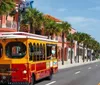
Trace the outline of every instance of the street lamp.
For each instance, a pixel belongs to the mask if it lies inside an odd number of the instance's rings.
[[[24,13],[26,8],[30,7],[31,9],[33,5],[32,5],[34,1],[32,0],[28,1],[24,0],[21,0],[21,2],[18,7],[18,10],[17,10],[19,14],[18,19],[18,26],[17,31],[21,30],[20,29],[20,25],[21,17],[21,13]]]
[[[32,0],[28,1],[25,2],[27,8],[28,7],[33,8],[33,4],[35,2]]]
[[[20,29],[20,25],[21,17],[21,12],[24,12],[25,10],[25,0],[21,0],[21,1],[18,6],[18,9],[16,10],[18,13],[18,22],[17,31],[21,30]]]

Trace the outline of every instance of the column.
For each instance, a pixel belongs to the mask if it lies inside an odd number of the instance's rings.
[[[1,19],[2,28],[6,28],[6,15],[3,15]]]

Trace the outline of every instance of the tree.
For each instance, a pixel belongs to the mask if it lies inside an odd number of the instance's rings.
[[[84,63],[85,55],[85,47],[89,47],[87,46],[89,43],[91,38],[89,34],[85,33],[81,33],[81,37],[82,37],[81,41],[83,44],[83,61]]]
[[[42,23],[43,25],[43,13],[42,13],[35,8],[34,9],[30,8],[28,8],[24,11],[26,12],[22,14],[22,19],[21,23],[24,24],[30,24],[30,31],[31,33],[35,33],[35,30],[40,30],[41,28]]]
[[[44,23],[44,29],[45,27],[44,31],[45,29],[45,34],[47,34],[49,38],[50,35],[56,34],[54,35],[59,35],[61,31],[61,29],[59,25],[59,24],[52,20],[47,18],[45,18]]]
[[[64,65],[64,42],[65,34],[67,34],[68,35],[71,29],[71,25],[67,22],[62,22],[60,25],[61,30],[62,28],[62,65]]]
[[[90,47],[94,50],[93,54],[95,55],[93,56],[95,59],[99,57],[100,45],[100,43],[94,39],[92,39],[92,45]]]
[[[77,42],[78,47],[77,50],[78,62],[79,64],[79,44],[82,43],[83,40],[81,36],[82,33],[80,32],[76,32],[74,35],[74,40],[78,41]]]
[[[72,50],[73,46],[74,42],[73,44],[74,39],[74,35],[70,33],[67,35],[67,41],[70,41],[71,47],[71,56],[70,61],[72,65],[73,61],[72,63],[72,58],[73,54],[72,56],[73,52]]]
[[[14,0],[0,0],[0,15],[3,15],[8,14],[15,8],[15,4]]]

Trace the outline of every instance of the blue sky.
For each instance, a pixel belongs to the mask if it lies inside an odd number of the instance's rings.
[[[93,36],[91,37],[93,37],[100,42],[99,33],[100,35],[100,24],[99,26],[100,22],[100,0],[34,0],[34,7],[36,8],[45,14],[49,14],[57,18],[62,20],[67,21],[70,23],[71,23],[72,27],[78,31],[83,32],[85,32],[91,35]]]

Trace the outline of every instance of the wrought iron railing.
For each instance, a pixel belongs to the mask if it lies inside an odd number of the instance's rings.
[[[12,21],[8,21],[7,19],[6,24],[6,28],[14,29],[17,30],[17,22]]]

